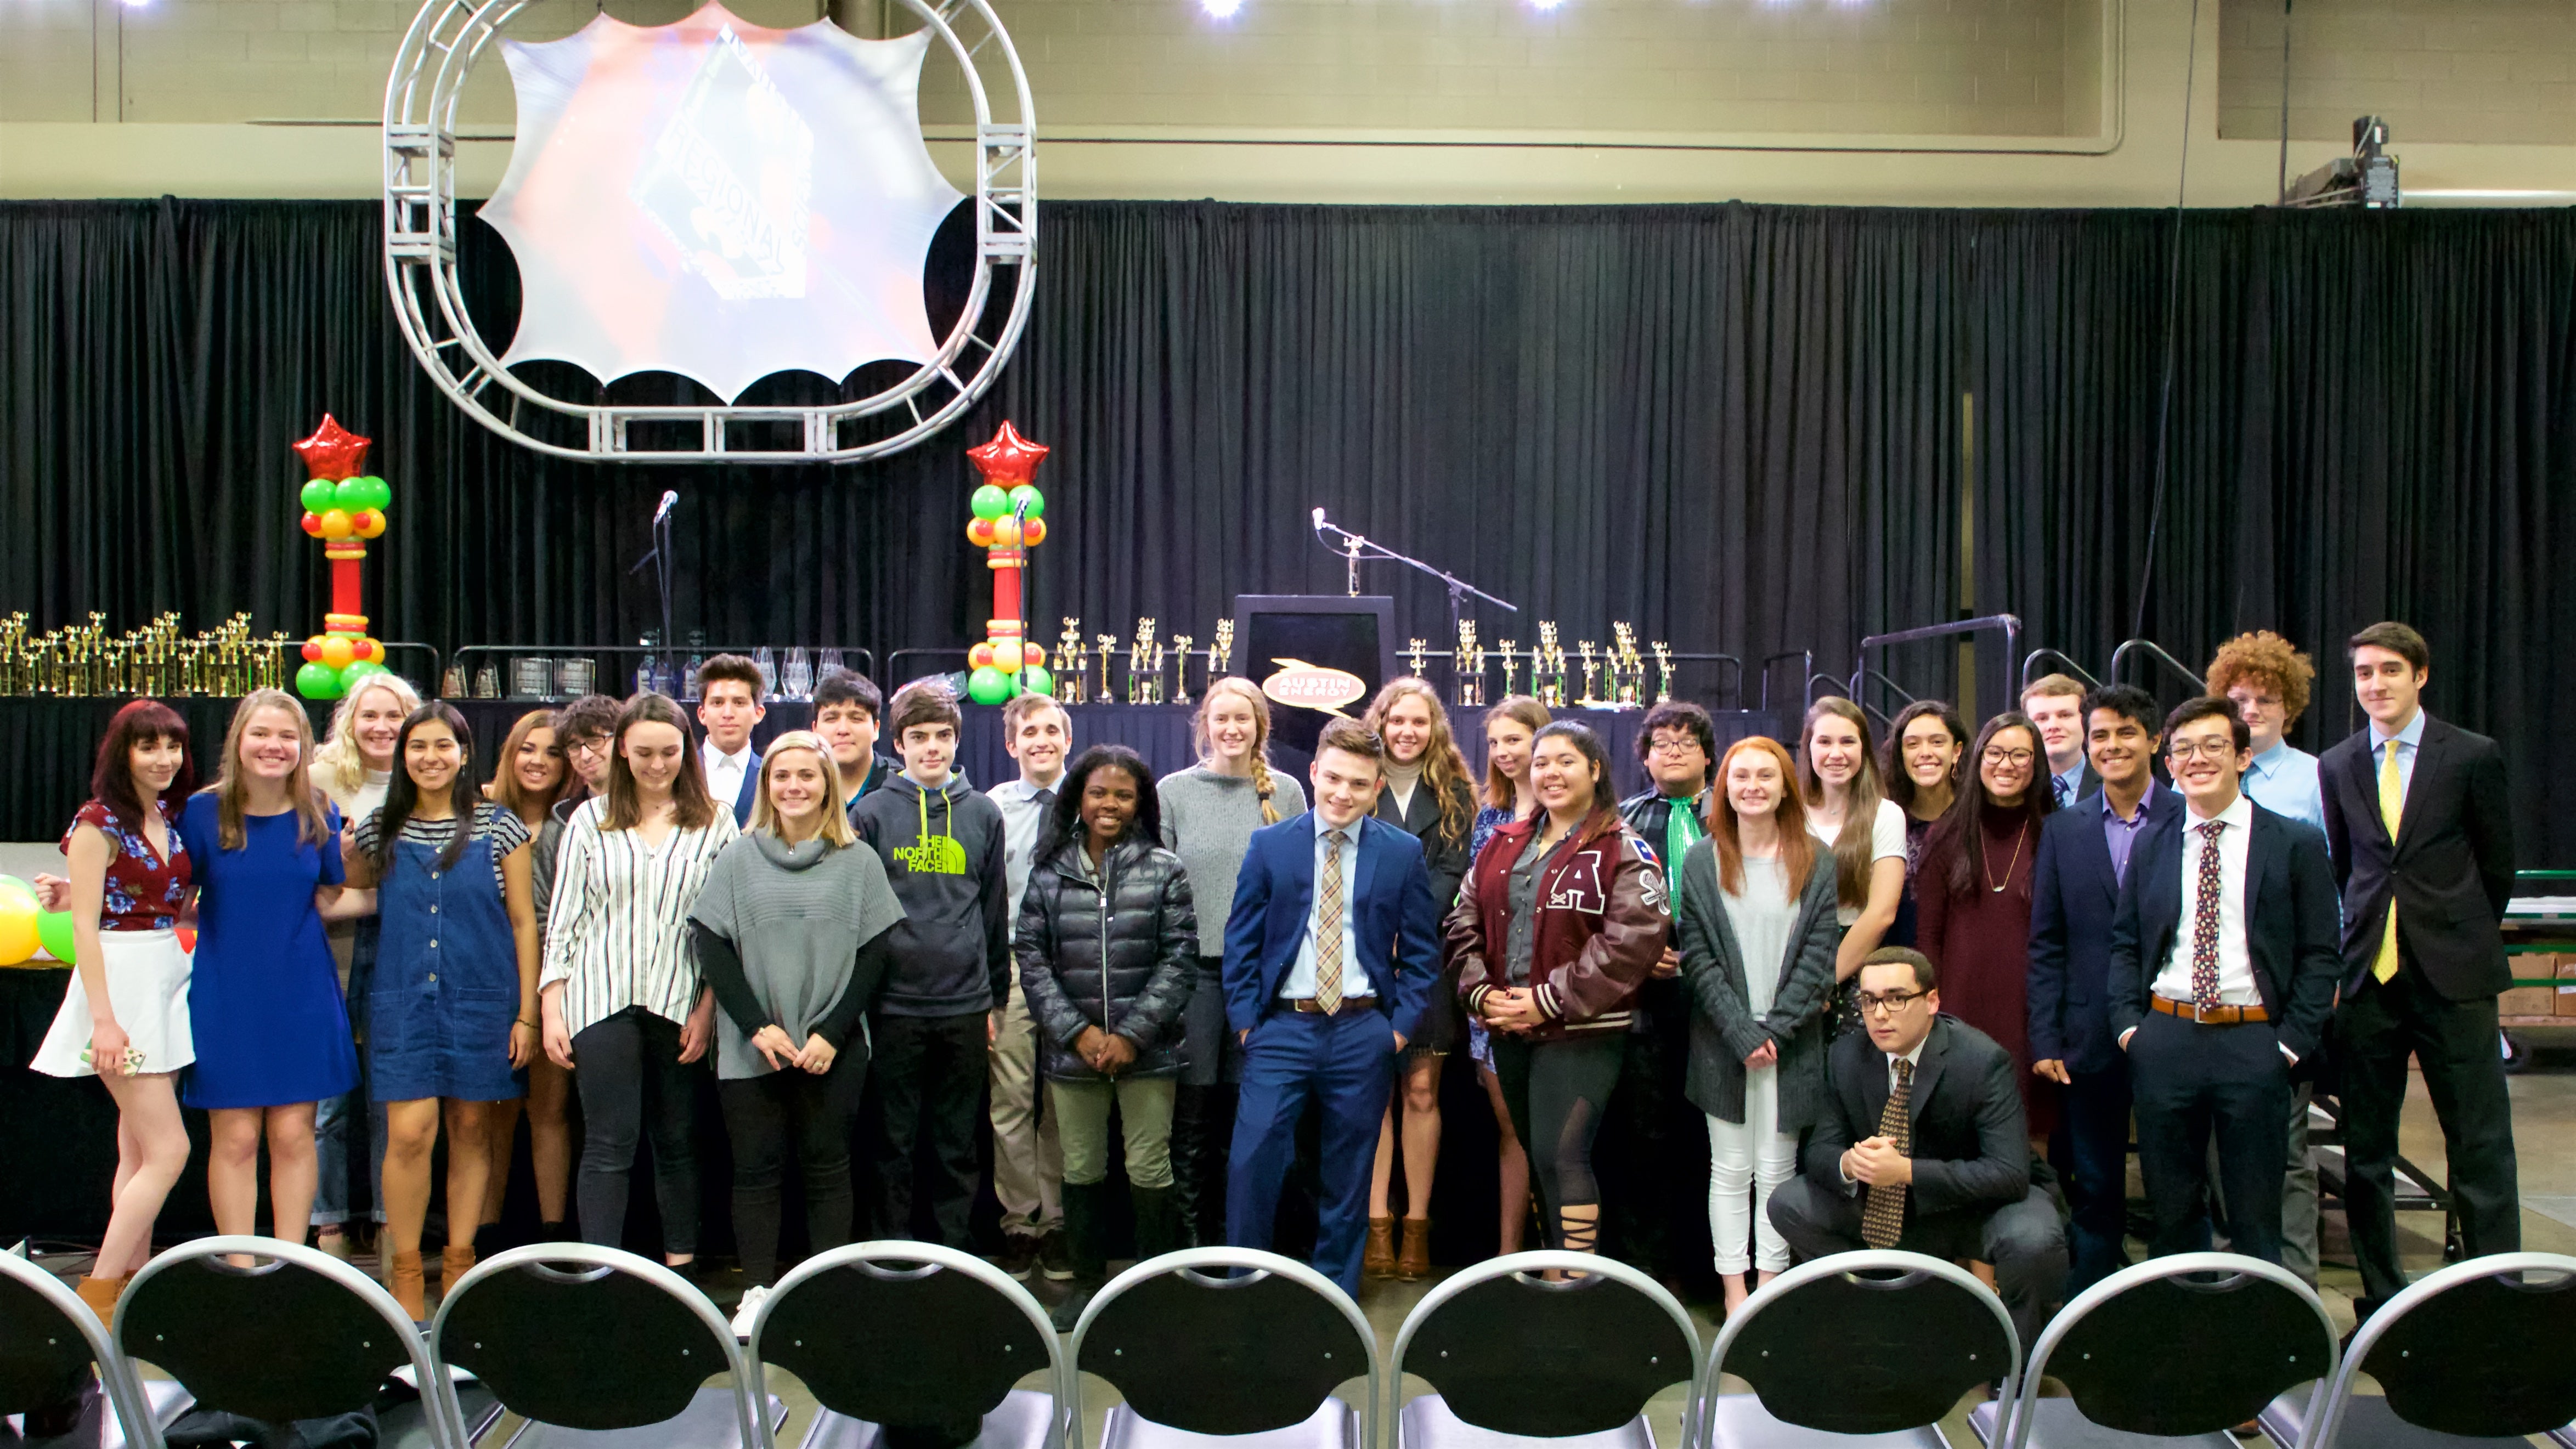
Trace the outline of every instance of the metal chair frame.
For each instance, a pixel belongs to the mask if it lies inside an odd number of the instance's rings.
[[[50,1272],[11,1252],[0,1251],[0,1278],[8,1278],[27,1287],[70,1322],[83,1339],[98,1374],[104,1399],[122,1423],[128,1444],[141,1444],[142,1425],[152,1417],[139,1388],[139,1379],[114,1340],[108,1326],[100,1321],[87,1303]]]
[[[2447,1266],[2405,1287],[2356,1329],[2327,1388],[2322,1409],[2311,1408],[2308,1429],[2297,1449],[2327,1449],[2334,1444],[2353,1393],[2353,1387],[2371,1351],[2394,1325],[2426,1302],[2464,1284],[2511,1273],[2542,1272],[2576,1275],[2576,1257],[2549,1253],[2521,1252],[2490,1255]]]

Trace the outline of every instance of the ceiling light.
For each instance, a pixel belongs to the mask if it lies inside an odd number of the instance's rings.
[[[1201,0],[1202,9],[1211,17],[1218,19],[1229,19],[1239,12],[1243,0]]]

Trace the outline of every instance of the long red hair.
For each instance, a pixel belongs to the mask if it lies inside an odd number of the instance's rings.
[[[1815,843],[1807,828],[1796,763],[1786,746],[1766,736],[1747,736],[1729,747],[1718,766],[1706,823],[1717,853],[1721,889],[1740,894],[1745,883],[1739,817],[1727,786],[1729,768],[1736,755],[1750,751],[1769,755],[1780,771],[1782,797],[1773,814],[1779,834],[1779,856],[1790,901],[1801,899],[1817,856]]]

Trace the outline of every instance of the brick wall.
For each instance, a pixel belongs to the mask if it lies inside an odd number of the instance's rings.
[[[2294,140],[2348,142],[2353,118],[2374,113],[2388,119],[2396,150],[2410,141],[2546,144],[2576,144],[2576,6],[2565,0],[2295,0],[2289,20],[2289,134]],[[2225,139],[2268,139],[2281,135],[2283,14],[2280,0],[2222,0],[2219,133]]]

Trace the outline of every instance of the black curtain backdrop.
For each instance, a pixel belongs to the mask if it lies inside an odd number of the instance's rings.
[[[2381,616],[2416,621],[2437,651],[2430,708],[2507,742],[2530,864],[2576,865],[2576,790],[2551,775],[2545,741],[2576,695],[2555,663],[2576,646],[2576,591],[2549,587],[2576,534],[2569,409],[2576,225],[2567,212],[2193,213],[2184,222],[2168,482],[2149,550],[2172,214],[1774,208],[1361,208],[1066,202],[1043,211],[1038,299],[1027,335],[993,395],[950,432],[891,460],[845,468],[590,466],[551,460],[484,433],[427,383],[391,325],[373,203],[0,202],[0,602],[49,626],[99,610],[119,629],[174,608],[195,628],[247,608],[262,631],[308,632],[324,609],[322,551],[296,528],[294,441],[328,411],[368,436],[396,498],[367,580],[378,636],[457,644],[627,642],[658,617],[650,576],[629,574],[660,491],[679,489],[679,622],[716,638],[901,647],[980,638],[990,577],[961,535],[974,474],[959,453],[1007,418],[1055,450],[1040,471],[1052,534],[1034,556],[1032,634],[1051,642],[1065,613],[1124,638],[1140,613],[1201,637],[1238,592],[1340,592],[1343,568],[1307,531],[1311,506],[1524,606],[1479,616],[1488,641],[1560,619],[1569,646],[1624,618],[1682,650],[1816,650],[1822,668],[1846,673],[1861,634],[2003,609],[2098,671],[2131,626],[2150,569],[2143,633],[2193,664],[2238,628],[2274,626],[2312,650],[2326,676],[2296,737],[2315,749],[2355,725],[2339,641]],[[496,344],[515,318],[515,274],[489,229],[467,226],[468,285]],[[1400,632],[1443,639],[1447,606],[1438,585],[1374,564],[1365,586],[1397,596]],[[1957,690],[1955,650],[1914,647],[1885,662],[1915,692]],[[1996,707],[2001,669],[1987,643],[1977,704]]]

